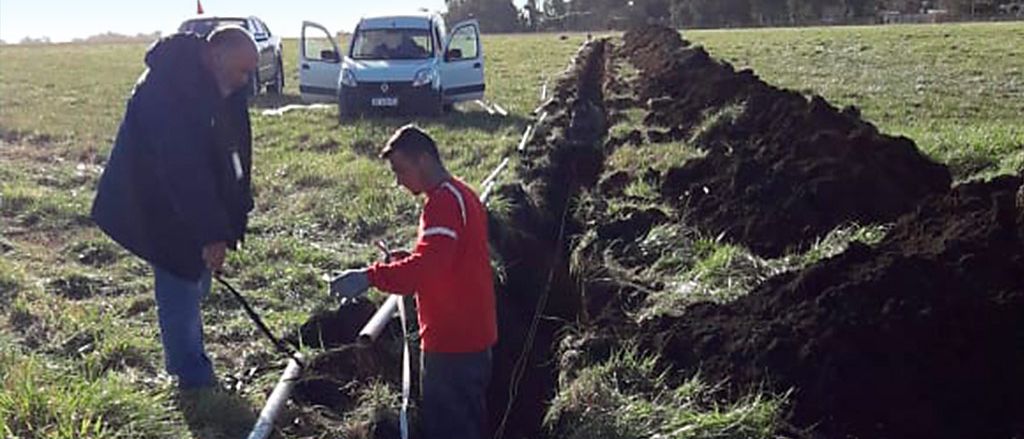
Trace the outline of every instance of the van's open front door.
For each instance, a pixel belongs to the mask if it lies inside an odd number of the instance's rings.
[[[440,68],[444,100],[447,103],[470,100],[481,99],[484,95],[485,88],[484,79],[484,65],[483,50],[480,38],[479,25],[477,20],[467,20],[454,25],[445,45],[444,58]]]
[[[299,82],[301,98],[305,102],[335,102],[337,98],[337,90],[340,72],[342,55],[338,49],[338,45],[331,33],[324,27],[316,23],[303,21],[299,51]]]

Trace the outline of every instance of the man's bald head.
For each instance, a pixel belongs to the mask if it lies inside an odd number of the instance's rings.
[[[228,25],[217,28],[207,36],[207,40],[213,48],[228,51],[240,51],[244,52],[247,49],[254,54],[258,53],[257,44],[250,34],[244,29],[236,25]]]
[[[211,52],[211,68],[216,78],[222,95],[226,96],[248,84],[258,66],[259,56],[256,43],[250,34],[239,26],[224,26],[213,31],[207,38]]]

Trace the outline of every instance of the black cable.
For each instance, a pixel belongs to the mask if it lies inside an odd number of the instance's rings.
[[[288,346],[275,336],[265,324],[256,312],[241,294],[218,274],[214,274],[213,278],[229,291],[233,296],[242,306],[250,318],[267,338],[268,338],[279,352],[289,357],[303,367],[305,367],[297,354],[298,346]]]

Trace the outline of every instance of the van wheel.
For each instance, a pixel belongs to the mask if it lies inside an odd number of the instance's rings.
[[[340,93],[337,100],[338,114],[338,120],[339,124],[355,118],[358,113],[348,106],[344,105],[341,98]]]
[[[439,92],[437,96],[436,102],[428,108],[428,116],[438,117],[443,116],[445,112],[443,100],[443,92]]]

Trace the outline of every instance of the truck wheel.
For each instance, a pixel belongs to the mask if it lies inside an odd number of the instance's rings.
[[[278,59],[277,67],[277,71],[273,83],[267,86],[267,92],[275,95],[283,93],[285,79],[284,78],[284,73],[281,61],[282,60]]]
[[[258,73],[253,73],[250,78],[249,89],[249,96],[255,97],[259,95],[261,88],[260,81]]]

